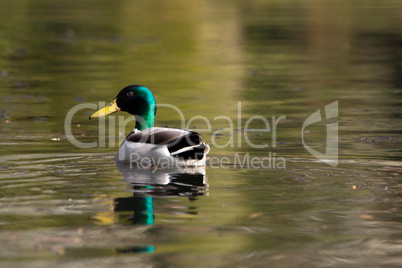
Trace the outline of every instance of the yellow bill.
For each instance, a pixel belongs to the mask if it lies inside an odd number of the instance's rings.
[[[120,111],[120,109],[117,105],[116,103],[116,99],[112,101],[112,102],[102,109],[101,109],[90,116],[89,119],[93,118],[102,117],[116,112]]]

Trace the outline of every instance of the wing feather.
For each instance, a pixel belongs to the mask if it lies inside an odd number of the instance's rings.
[[[145,143],[162,146],[163,145],[167,146],[169,153],[173,156],[180,158],[191,159],[195,159],[202,158],[204,154],[209,151],[209,147],[203,143],[200,134],[196,132],[191,130],[175,128],[171,128],[153,127],[154,128],[149,128],[142,131],[134,131],[129,134],[126,138],[127,141],[138,143]]]

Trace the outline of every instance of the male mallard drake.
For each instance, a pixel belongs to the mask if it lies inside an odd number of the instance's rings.
[[[140,167],[149,166],[156,166],[169,168],[182,165],[189,166],[196,166],[205,165],[206,154],[209,152],[209,146],[204,143],[201,138],[199,133],[190,130],[174,128],[154,127],[156,112],[156,104],[155,99],[150,90],[143,86],[137,85],[130,85],[121,90],[113,101],[104,108],[92,114],[89,118],[100,117],[119,111],[125,111],[135,116],[136,125],[134,129],[125,139],[122,143],[116,156],[116,161],[135,163]]]

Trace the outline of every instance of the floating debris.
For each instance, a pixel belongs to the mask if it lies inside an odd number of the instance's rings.
[[[249,216],[250,219],[257,218],[265,215],[264,214],[263,212],[256,212],[254,213],[253,213],[250,215]]]
[[[357,217],[359,218],[364,219],[373,219],[373,216],[368,214],[361,214]]]
[[[8,168],[8,166],[7,165],[4,165],[0,166],[0,171],[3,170],[9,169]]]

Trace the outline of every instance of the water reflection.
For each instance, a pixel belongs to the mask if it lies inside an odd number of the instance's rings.
[[[133,193],[132,196],[114,199],[114,212],[133,212],[127,218],[126,214],[121,215],[127,219],[119,219],[120,222],[126,222],[127,220],[134,225],[150,226],[155,224],[154,198],[163,197],[172,197],[177,196],[186,197],[190,200],[196,201],[198,196],[205,195],[208,187],[205,174],[205,167],[182,168],[164,169],[145,169],[131,168],[128,164],[118,163],[117,166],[124,178],[123,181],[128,183],[132,188]],[[150,253],[155,251],[155,245],[141,245],[115,250],[120,253]]]
[[[401,105],[402,65],[400,0],[370,1],[263,1],[259,0],[243,1],[95,1],[17,1],[1,0],[0,5],[0,200],[0,256],[3,267],[44,266],[105,266],[105,262],[116,264],[134,263],[143,267],[240,266],[304,267],[331,266],[397,265],[401,262],[401,147]],[[233,156],[236,152],[265,157],[269,151],[286,159],[287,169],[258,169],[208,168],[211,196],[190,202],[198,206],[177,206],[206,193],[206,181],[197,184],[196,174],[184,175],[140,170],[126,173],[123,183],[112,161],[117,149],[119,133],[106,134],[106,148],[80,150],[67,141],[64,132],[64,119],[70,109],[80,103],[94,103],[108,99],[115,89],[131,83],[145,84],[154,91],[159,103],[173,104],[181,109],[187,121],[195,116],[206,116],[213,124],[210,132],[229,127],[226,120],[212,120],[223,114],[233,120],[238,117],[237,104],[242,101],[242,124],[256,114],[268,118],[286,116],[277,129],[277,145],[271,142],[273,131],[260,135],[249,135],[251,143],[259,144],[269,143],[269,150],[259,150],[249,147],[244,139],[239,147],[212,148],[210,155],[220,157]],[[341,163],[337,169],[312,162],[300,139],[301,126],[309,114],[339,99],[339,149]],[[82,110],[74,116],[72,129],[75,137],[83,142],[92,142],[99,137],[99,124],[86,120],[92,111]],[[179,117],[172,109],[167,108],[158,115],[157,124],[180,127]],[[205,129],[206,142],[216,139],[223,146],[231,136],[211,136],[203,120],[195,120],[189,128]],[[318,125],[310,134],[308,143],[325,144],[325,134]],[[158,250],[151,258],[115,253],[152,251]],[[259,129],[264,126],[262,120],[253,120],[249,127]],[[131,184],[132,193],[121,192]]]

